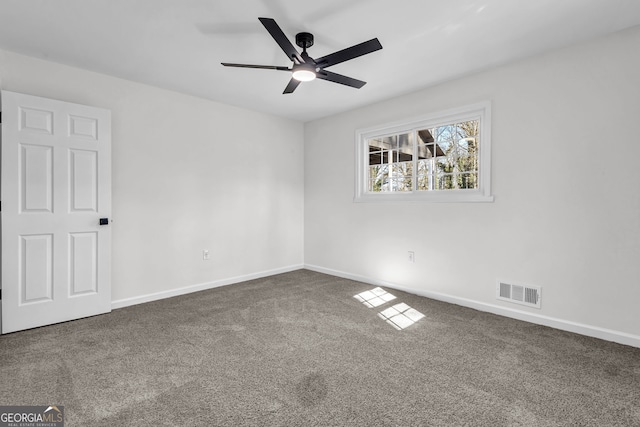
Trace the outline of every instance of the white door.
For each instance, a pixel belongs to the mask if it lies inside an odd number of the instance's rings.
[[[2,241],[2,334],[98,314],[111,311],[110,257],[111,236],[110,227],[111,199],[111,134],[110,111],[102,109],[10,92],[2,91],[1,181],[0,186]]]

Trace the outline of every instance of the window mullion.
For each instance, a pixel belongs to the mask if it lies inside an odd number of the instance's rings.
[[[435,179],[436,173],[435,173],[437,150],[437,143],[434,142],[433,147],[434,152],[429,160],[429,169],[428,173],[429,179],[428,184],[429,182],[429,191],[431,191],[435,190]]]
[[[417,192],[417,186],[418,164],[417,160],[418,150],[418,132],[415,128],[412,132],[413,149],[412,164],[412,192]]]

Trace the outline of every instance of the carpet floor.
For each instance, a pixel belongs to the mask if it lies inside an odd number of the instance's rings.
[[[67,426],[596,426],[640,426],[640,349],[514,320],[389,289],[372,292],[374,286],[304,270],[120,309],[105,315],[0,336],[0,405],[64,405]]]

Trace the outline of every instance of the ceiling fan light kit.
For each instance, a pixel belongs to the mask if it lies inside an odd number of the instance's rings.
[[[314,45],[314,37],[311,33],[303,32],[296,34],[296,44],[303,49],[302,53],[298,52],[275,21],[270,18],[259,18],[260,21],[292,62],[291,68],[284,66],[274,66],[228,63],[222,63],[223,66],[246,68],[268,69],[280,71],[288,71],[292,73],[292,77],[282,94],[292,93],[300,83],[310,81],[316,78],[360,89],[366,82],[325,70],[325,68],[374,52],[383,48],[377,38],[376,38],[333,53],[317,59],[310,58],[306,49]]]
[[[306,64],[300,64],[293,67],[292,77],[297,80],[303,82],[314,80],[316,77],[316,68],[312,65],[304,63]]]

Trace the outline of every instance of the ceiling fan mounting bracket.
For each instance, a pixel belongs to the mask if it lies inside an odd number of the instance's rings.
[[[302,32],[297,34],[296,33],[295,41],[296,39],[296,44],[300,47],[304,49],[306,49],[314,45],[314,38],[313,34],[306,32]]]

